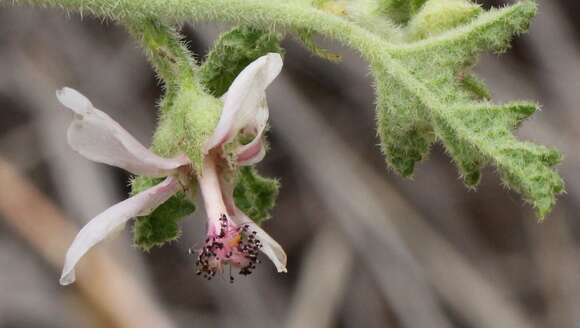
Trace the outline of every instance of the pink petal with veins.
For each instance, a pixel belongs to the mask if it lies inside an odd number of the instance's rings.
[[[94,218],[80,230],[68,250],[66,256],[64,267],[60,281],[61,285],[67,285],[75,281],[75,273],[74,269],[77,263],[82,257],[91,248],[103,240],[120,226],[124,224],[130,219],[139,216],[148,215],[182,188],[176,177],[168,177],[163,182],[117,204],[106,210]]]
[[[246,127],[253,130],[256,134],[253,140],[248,144],[240,146],[236,151],[238,165],[245,166],[253,165],[259,162],[264,158],[266,151],[263,137],[267,124],[269,113],[265,98],[264,97],[253,121]]]
[[[67,135],[70,146],[82,155],[91,160],[122,168],[134,174],[155,177],[161,177],[171,175],[178,167],[191,163],[185,155],[170,159],[163,158],[151,152],[115,121],[105,113],[95,108],[87,98],[74,89],[64,88],[56,93],[59,101],[75,113],[75,117],[68,129]]]
[[[265,97],[265,90],[272,82],[280,72],[283,64],[281,56],[276,53],[270,53],[257,59],[246,67],[236,78],[233,82],[224,98],[224,105],[221,116],[213,135],[207,141],[204,148],[205,153],[212,149],[230,141],[236,136],[241,129],[252,123],[263,104]]]

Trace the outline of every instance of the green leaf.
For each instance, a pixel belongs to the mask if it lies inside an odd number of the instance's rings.
[[[256,59],[270,52],[283,53],[283,51],[279,44],[281,39],[281,35],[246,26],[239,26],[221,35],[208,55],[204,63],[200,68],[199,75],[202,83],[214,96],[219,97],[225,93],[237,75],[249,64]]]
[[[485,105],[478,104],[470,107],[453,108],[449,109],[442,115],[438,115],[435,120],[436,131],[463,173],[468,179],[473,175],[477,175],[480,170],[477,166],[489,161],[496,165],[505,184],[522,194],[525,200],[532,204],[537,210],[538,215],[541,219],[547,214],[555,203],[555,195],[564,191],[563,181],[551,167],[559,163],[562,158],[557,151],[541,146],[519,141],[513,136],[511,130],[519,124],[536,110],[536,104],[518,102],[501,106]]]
[[[480,175],[480,170],[492,156],[485,155],[478,146],[482,146],[484,143],[500,147],[500,144],[514,141],[511,131],[537,110],[537,104],[521,102],[516,102],[498,106],[486,103],[465,104],[461,107],[448,109],[444,119],[436,118],[436,133],[443,141],[446,147],[459,169],[467,186],[473,187],[479,183]],[[457,133],[458,129],[470,135],[471,143]],[[450,121],[459,124],[452,127]]]
[[[491,92],[485,84],[485,82],[473,74],[465,74],[464,76],[459,78],[463,89],[471,94],[474,100],[490,100],[492,97]]]
[[[392,52],[396,58],[404,59],[410,56],[412,60],[423,59],[433,60],[428,62],[423,62],[422,69],[429,69],[434,64],[440,68],[452,68],[456,70],[472,64],[479,53],[486,51],[502,52],[508,49],[510,41],[513,37],[522,33],[528,29],[531,19],[536,15],[537,5],[531,1],[523,1],[514,5],[500,9],[491,9],[481,14],[475,19],[466,24],[462,25],[436,36],[423,40],[411,43],[398,45],[397,49]]]
[[[374,69],[378,92],[377,123],[379,136],[381,140],[381,148],[386,157],[388,163],[401,175],[407,177],[412,176],[416,163],[424,159],[427,155],[431,145],[435,140],[435,135],[431,126],[430,119],[427,115],[428,111],[418,98],[404,88],[399,88],[393,79],[383,78],[379,69]],[[390,90],[385,92],[380,90]]]
[[[516,102],[503,105],[493,105],[486,100],[491,96],[483,83],[468,72],[476,62],[478,54],[484,51],[502,52],[506,50],[512,37],[525,31],[536,11],[536,4],[527,0],[509,7],[487,11],[468,23],[421,41],[393,46],[389,50],[390,57],[385,55],[372,63],[378,94],[378,130],[388,162],[405,177],[411,175],[416,163],[427,156],[430,144],[436,140],[441,141],[458,167],[468,187],[476,186],[480,178],[480,169],[487,164],[495,165],[506,186],[517,191],[536,208],[539,217],[544,217],[554,205],[556,195],[564,191],[563,181],[552,168],[561,160],[560,154],[555,150],[525,142],[518,141],[511,131],[538,109],[536,103]]]
[[[467,72],[477,59],[476,55],[485,50],[504,50],[512,36],[524,31],[533,15],[535,6],[529,3],[516,5],[499,10],[494,10],[484,13],[468,24],[449,31],[439,36],[415,43],[399,45],[392,50],[393,57],[401,63],[405,74],[409,75],[429,93],[429,97],[435,98],[446,106],[473,101],[474,95],[487,96],[487,89],[474,79],[467,79],[467,85],[465,76],[471,76]],[[372,67],[377,84],[378,102],[378,130],[387,160],[398,172],[405,176],[411,176],[416,164],[427,156],[431,144],[435,139],[431,123],[432,107],[421,99],[421,91],[401,84],[401,77],[387,74],[383,65]]]
[[[134,224],[133,235],[134,244],[143,250],[147,251],[156,246],[161,246],[167,242],[176,240],[180,236],[181,231],[178,225],[179,221],[188,215],[192,214],[195,210],[195,205],[189,201],[184,193],[180,192],[173,196],[167,201],[154,210],[150,215],[139,217]],[[132,180],[132,194],[135,194],[148,188],[162,181],[162,179],[157,179],[139,176]]]
[[[467,84],[465,76],[472,76],[465,72],[477,61],[476,55],[486,50],[504,50],[512,36],[522,32],[527,28],[529,19],[533,16],[533,6],[520,4],[500,10],[492,10],[482,14],[468,24],[460,26],[438,36],[414,43],[397,45],[391,52],[394,58],[401,62],[406,72],[431,91],[433,95],[445,103],[454,104],[465,101],[471,101],[475,96],[488,96],[486,88],[474,78],[467,78]],[[378,100],[377,119],[382,148],[390,165],[403,176],[412,176],[416,163],[426,158],[431,145],[436,139],[432,128],[430,108],[417,95],[418,90],[410,90],[400,85],[401,81],[386,74],[384,66],[380,65],[373,68],[377,86]],[[474,171],[481,160],[476,159],[464,164],[465,168],[471,168],[466,180],[469,186],[479,181],[478,176]]]
[[[274,206],[277,198],[280,185],[277,180],[263,177],[259,175],[255,169],[251,167],[242,167],[238,173],[236,185],[234,191],[235,202],[238,207],[258,224],[260,224],[270,218],[270,211]]]

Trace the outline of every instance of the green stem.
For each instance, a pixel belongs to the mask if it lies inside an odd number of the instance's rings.
[[[266,29],[284,28],[296,31],[307,29],[336,40],[360,52],[363,58],[367,60],[373,69],[380,71],[387,77],[399,82],[400,87],[418,96],[419,100],[429,108],[441,108],[440,103],[425,86],[408,72],[402,64],[391,56],[401,52],[401,46],[395,46],[379,36],[345,19],[310,6],[301,5],[296,2],[277,0],[122,0],[116,1],[94,0],[11,0],[17,3],[29,3],[44,6],[58,6],[73,10],[86,11],[102,16],[120,20],[130,19],[132,17],[156,17],[163,19],[176,21],[197,20],[207,20],[246,24]],[[524,0],[513,6],[507,13],[525,8],[535,8],[534,1]],[[430,44],[424,42],[419,44]]]
[[[142,18],[138,19],[126,17],[123,21],[129,31],[136,39],[140,41],[147,55],[159,76],[166,84],[166,88],[170,90],[181,82],[194,82],[194,73],[197,68],[192,56],[182,41],[177,31],[173,28],[153,18]]]
[[[404,47],[393,45],[381,37],[345,19],[315,8],[291,1],[275,0],[120,0],[116,1],[96,0],[10,0],[16,3],[28,3],[43,6],[57,6],[73,10],[86,11],[101,16],[117,19],[122,21],[136,17],[155,17],[171,21],[206,20],[245,24],[266,29],[283,28],[295,31],[310,30],[340,42],[360,52],[373,68],[380,71],[399,82],[401,88],[407,89],[411,94],[418,95],[421,102],[427,104],[429,108],[438,107],[439,103],[425,87],[405,69],[399,61],[394,59],[391,55],[400,53]],[[524,0],[511,7],[506,13],[522,10],[534,11],[536,5],[530,0]],[[417,44],[429,46],[429,42],[421,42]]]
[[[107,17],[123,21],[137,17],[154,17],[165,20],[180,22],[191,20],[206,20],[245,24],[266,29],[281,28],[297,31],[307,29],[340,42],[359,51],[370,62],[375,62],[384,50],[392,50],[393,46],[377,35],[351,22],[344,18],[338,17],[319,9],[290,1],[270,0],[123,0],[115,1],[93,0],[10,0],[14,3],[31,4],[43,6],[52,6],[85,12],[89,12],[102,17]]]
[[[156,71],[158,75],[164,82],[165,92],[159,104],[159,107],[162,113],[169,112],[175,105],[176,98],[180,92],[192,92],[200,95],[205,94],[204,88],[201,84],[197,73],[199,68],[195,62],[193,55],[189,51],[176,30],[165,23],[151,17],[141,18],[127,17],[121,21],[126,25],[131,34],[141,43],[149,59]]]

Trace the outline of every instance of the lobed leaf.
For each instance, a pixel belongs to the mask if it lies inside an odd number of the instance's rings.
[[[554,205],[556,195],[564,191],[563,181],[552,168],[561,160],[560,154],[555,150],[525,142],[518,141],[511,131],[538,109],[536,103],[516,102],[496,106],[488,102],[491,95],[483,83],[468,71],[476,63],[478,54],[484,51],[500,52],[506,50],[512,37],[525,31],[536,11],[536,4],[526,0],[510,7],[490,10],[479,15],[468,23],[421,41],[393,46],[389,51],[391,57],[373,63],[372,68],[376,81],[378,97],[378,130],[388,163],[404,176],[412,175],[416,163],[427,156],[430,145],[440,139],[456,164],[467,186],[473,187],[480,181],[480,169],[487,164],[495,165],[506,186],[517,191],[536,208],[539,217],[544,217]]]
[[[512,129],[518,126],[522,121],[536,111],[536,104],[519,102],[498,106],[486,104],[447,110],[444,114],[435,116],[435,130],[458,165],[469,185],[474,175],[478,175],[479,167],[488,161],[495,164],[505,184],[522,194],[525,200],[532,204],[536,209],[539,217],[543,218],[550,210],[555,203],[555,195],[564,191],[564,185],[562,180],[552,167],[560,162],[561,157],[558,151],[530,143],[518,141],[512,134]]]

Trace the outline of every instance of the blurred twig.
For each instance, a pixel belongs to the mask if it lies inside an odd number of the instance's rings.
[[[376,197],[366,186],[365,169],[357,165],[352,166],[351,157],[344,157],[343,148],[325,125],[307,109],[309,105],[287,80],[282,78],[269,89],[272,100],[272,121],[276,125],[276,129],[295,156],[316,189],[333,217],[356,248],[358,253],[366,263],[405,327],[450,327],[449,323],[441,311],[420,268],[397,233],[397,229],[387,220],[388,213],[385,212]],[[282,84],[287,88],[281,89]]]
[[[277,82],[270,93],[278,99],[271,107],[274,111],[272,118],[278,132],[298,159],[305,172],[338,221],[344,228],[345,234],[350,237],[362,256],[369,256],[368,264],[378,280],[385,289],[386,295],[406,327],[435,327],[448,325],[436,308],[429,286],[424,279],[428,278],[439,295],[463,318],[475,327],[533,327],[516,304],[512,302],[497,288],[478,274],[464,258],[425,224],[420,216],[388,183],[348,150],[316,116],[307,110],[307,101],[288,84],[283,92],[280,87],[281,83]],[[421,267],[405,251],[405,244],[410,247],[415,255],[421,258]],[[405,242],[399,241],[398,232],[405,236]]]
[[[352,251],[341,235],[335,231],[333,226],[328,225],[316,236],[304,261],[304,268],[300,274],[300,278],[288,316],[287,328],[302,328],[306,327],[327,328],[331,327],[337,309],[343,297],[343,293],[347,286],[352,268],[353,256]]]
[[[60,269],[63,258],[69,243],[76,233],[76,228],[64,216],[55,205],[25,178],[18,174],[14,167],[0,158],[0,217],[4,218],[8,226],[21,236],[56,269]],[[80,267],[80,278],[76,285],[81,293],[94,307],[100,311],[111,327],[172,327],[171,322],[141,286],[121,264],[116,261],[103,249],[96,249],[84,262]],[[58,278],[55,276],[55,285]]]

